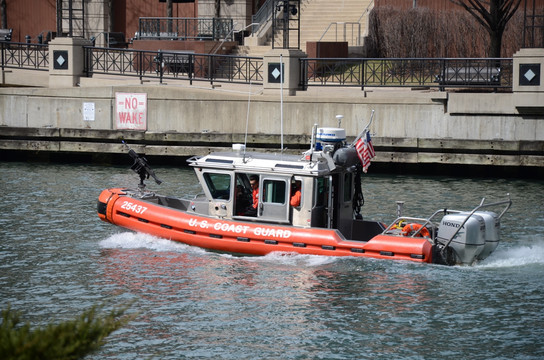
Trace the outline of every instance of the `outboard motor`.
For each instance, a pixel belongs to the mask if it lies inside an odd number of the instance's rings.
[[[459,213],[451,213],[444,216],[441,221],[437,234],[436,241],[444,246],[448,246],[454,250],[459,262],[466,264],[472,264],[475,259],[484,251],[485,245],[485,234],[486,224],[483,217],[477,214],[470,215],[470,213],[461,212]]]
[[[477,259],[480,260],[484,259],[490,255],[497,247],[499,243],[500,238],[499,234],[500,230],[500,217],[496,213],[488,211],[479,211],[474,214],[481,216],[485,223],[485,232],[484,237],[485,243],[484,248],[481,253],[477,257]]]

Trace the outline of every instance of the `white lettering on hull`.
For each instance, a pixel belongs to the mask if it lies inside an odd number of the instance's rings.
[[[207,220],[199,220],[194,218],[190,218],[188,224],[189,226],[204,229],[213,228],[214,230],[229,233],[240,235],[245,235],[252,234],[256,236],[262,236],[274,238],[281,238],[286,239],[292,236],[292,231],[285,229],[280,229],[265,227],[259,227],[251,228],[250,226],[237,224],[218,222],[211,224],[209,224]]]

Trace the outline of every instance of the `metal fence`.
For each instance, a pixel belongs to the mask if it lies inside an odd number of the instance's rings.
[[[189,80],[191,84],[195,81],[225,82],[238,83],[249,83],[262,84],[263,80],[262,70],[263,66],[263,59],[256,57],[244,57],[228,55],[197,54],[187,51],[147,51],[127,49],[120,49],[89,47],[84,47],[85,55],[85,63],[84,70],[89,77],[95,74],[107,74],[139,77],[140,79],[147,78],[158,79],[161,83],[166,79],[182,79]]]
[[[480,59],[470,58],[415,58],[403,59],[391,58],[387,59],[349,58],[306,58],[301,60],[301,69],[300,86],[305,90],[310,86],[351,86],[364,88],[369,87],[439,87],[442,91],[446,88],[490,88],[495,89],[512,87],[513,60],[489,58]]]
[[[1,64],[2,70],[5,68],[12,68],[36,70],[47,71],[49,70],[49,49],[47,44],[35,44],[11,42],[0,42],[1,54]]]
[[[449,88],[485,88],[495,90],[511,91],[513,79],[513,60],[509,58],[486,58],[482,59],[470,58],[375,59],[361,58],[305,58],[300,60],[300,86],[304,91],[310,86],[349,86],[363,88],[368,87],[436,87],[442,90]],[[126,49],[91,47],[84,47],[85,57],[84,71],[89,78],[94,74],[104,74],[156,79],[162,83],[165,79],[182,79],[189,80],[191,84],[195,81],[223,82],[263,84],[263,58],[242,56],[205,54],[198,54],[188,51],[149,51]],[[49,45],[8,42],[0,42],[1,50],[1,67],[49,71]]]
[[[188,40],[212,40],[216,41],[225,39],[232,40],[233,32],[233,19],[209,18],[186,18],[164,17],[141,17],[139,20],[139,29],[136,35],[136,39],[141,39]]]

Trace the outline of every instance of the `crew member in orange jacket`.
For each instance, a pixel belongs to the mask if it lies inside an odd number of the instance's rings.
[[[291,189],[291,194],[290,205],[294,207],[296,207],[300,206],[301,198],[301,185],[300,181],[296,181],[292,184]]]
[[[250,183],[252,190],[252,198],[253,200],[252,207],[254,210],[256,215],[257,206],[258,208],[259,196],[259,180],[258,176],[254,175],[250,175]]]

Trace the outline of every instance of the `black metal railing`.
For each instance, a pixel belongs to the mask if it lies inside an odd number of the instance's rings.
[[[157,17],[143,17],[139,19],[139,28],[136,39],[182,40],[212,40],[216,41],[223,40],[233,40],[233,29],[234,23],[232,19],[212,18],[191,18]]]
[[[49,69],[49,49],[47,44],[17,43],[19,42],[0,42],[1,56],[1,65],[2,69],[7,68],[14,68],[35,70],[48,71]]]
[[[140,79],[149,78],[158,79],[161,83],[166,79],[185,79],[191,81],[201,81],[263,84],[263,59],[255,57],[244,57],[227,55],[198,54],[188,51],[147,51],[127,49],[120,49],[89,47],[85,47],[85,63],[84,70],[89,77],[95,74],[105,74],[140,77]]]
[[[364,58],[305,58],[300,60],[300,86],[304,91],[310,86],[347,86],[364,88],[369,87],[436,87],[442,90],[449,88],[482,88],[511,90],[513,82],[513,60],[509,58],[469,58],[372,59]],[[91,47],[84,47],[85,56],[84,71],[90,77],[94,74],[105,74],[157,79],[161,82],[165,79],[185,79],[191,81],[202,81],[263,84],[263,58],[227,55],[197,54],[190,51],[149,51],[126,49]],[[1,67],[49,71],[49,45],[9,42],[0,42]]]
[[[304,90],[311,86],[351,86],[364,88],[369,87],[438,87],[442,90],[449,87],[478,88],[512,88],[513,62],[512,58],[504,59],[486,58],[482,59],[470,58],[419,58],[400,59],[336,58],[303,58],[300,63],[300,85]]]

